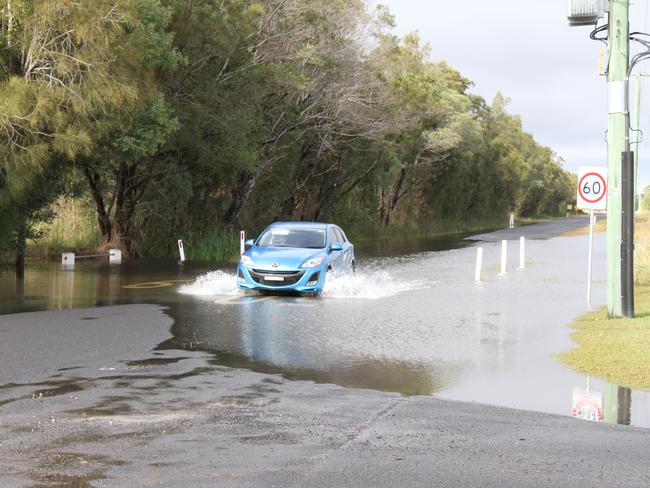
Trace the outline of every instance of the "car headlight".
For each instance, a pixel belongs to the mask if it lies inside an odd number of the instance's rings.
[[[304,263],[301,267],[302,268],[312,268],[318,266],[322,263],[324,258],[322,257],[316,257],[318,258],[314,258],[310,259]]]
[[[240,260],[242,265],[247,266],[251,266],[253,265],[253,261],[252,260],[249,256],[245,255],[242,255]]]

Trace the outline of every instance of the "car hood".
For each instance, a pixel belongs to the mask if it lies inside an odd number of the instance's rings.
[[[265,247],[254,247],[245,253],[253,260],[253,268],[256,269],[279,271],[286,270],[297,270],[306,261],[314,257],[321,256],[326,257],[326,253],[321,249],[291,248]],[[277,266],[272,265],[277,262]]]

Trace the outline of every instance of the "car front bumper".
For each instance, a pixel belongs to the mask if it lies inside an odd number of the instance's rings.
[[[313,268],[293,270],[263,270],[245,266],[240,263],[237,269],[237,285],[239,289],[274,291],[289,291],[301,293],[316,293],[321,292],[325,284],[325,277],[327,269],[327,264],[325,263]]]

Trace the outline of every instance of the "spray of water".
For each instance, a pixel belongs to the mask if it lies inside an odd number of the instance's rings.
[[[330,298],[379,299],[426,287],[430,287],[433,283],[425,280],[417,280],[407,281],[394,278],[389,272],[382,270],[374,271],[366,270],[351,274],[338,275],[331,272],[328,276],[322,296]]]
[[[227,273],[219,270],[199,276],[193,283],[180,286],[178,292],[182,294],[198,296],[230,296],[238,294],[238,290],[236,286],[236,276],[231,273]]]
[[[427,280],[405,280],[397,279],[387,271],[366,269],[353,274],[344,274],[328,273],[325,287],[321,295],[326,298],[345,299],[379,299],[418,289],[426,288],[431,286],[435,283]],[[215,296],[233,296],[238,294],[235,275],[221,271],[215,271],[200,276],[191,284],[182,285],[178,290],[181,294],[206,297]]]

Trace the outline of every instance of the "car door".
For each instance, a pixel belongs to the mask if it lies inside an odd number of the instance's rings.
[[[339,243],[343,244],[344,248],[342,252],[341,264],[344,269],[348,270],[352,268],[352,264],[354,260],[353,246],[347,239],[343,231],[339,227],[335,227],[335,232]]]
[[[336,243],[340,243],[339,238],[336,233],[334,225],[328,228],[328,236],[330,251],[330,256],[329,260],[330,266],[332,270],[341,270],[344,266],[343,259],[344,255],[344,251],[335,251],[330,248]]]

